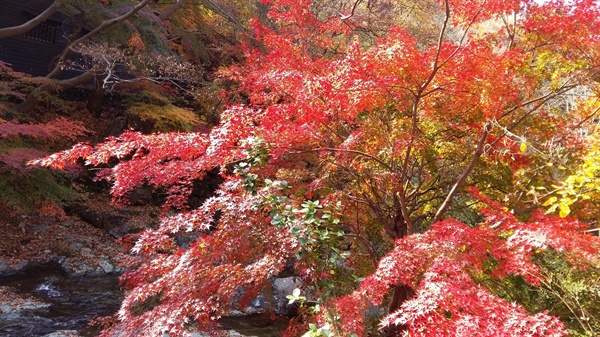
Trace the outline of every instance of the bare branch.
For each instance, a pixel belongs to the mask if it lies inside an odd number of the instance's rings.
[[[356,0],[354,4],[350,13],[351,14],[345,15],[344,15],[340,13],[341,19],[342,21],[351,18],[354,14],[358,5],[363,1],[361,0]]]
[[[491,128],[491,126],[489,123],[484,125],[483,130],[478,142],[474,153],[470,161],[446,197],[444,201],[437,211],[432,221],[434,223],[440,220],[445,212],[449,207],[454,197],[463,186],[466,180],[473,170],[478,160],[484,152],[484,146]]]
[[[165,20],[169,17],[185,4],[188,1],[186,0],[180,0],[178,1],[166,10],[159,15],[159,19],[161,20]]]
[[[37,16],[23,24],[18,26],[8,27],[0,29],[0,39],[10,38],[11,37],[21,35],[29,31],[45,21],[57,11],[62,4],[62,0],[55,0],[48,8]]]
[[[55,78],[62,73],[62,65],[68,58],[70,54],[76,46],[91,38],[96,35],[103,30],[113,25],[121,22],[126,20],[136,13],[148,4],[152,0],[143,0],[135,6],[130,10],[124,14],[118,17],[104,21],[92,30],[86,34],[78,38],[70,43],[65,49],[58,59],[57,63],[54,68],[46,77],[49,78]]]

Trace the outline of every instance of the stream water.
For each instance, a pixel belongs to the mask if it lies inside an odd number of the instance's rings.
[[[121,299],[121,294],[118,287],[118,277],[112,275],[89,277],[69,277],[52,267],[33,269],[22,275],[14,276],[0,280],[0,286],[8,287],[23,295],[33,297],[46,304],[41,306],[33,306],[29,309],[0,314],[0,336],[7,337],[29,337],[42,336],[60,330],[78,330],[82,336],[95,336],[98,331],[88,326],[89,321],[98,317],[111,315],[118,309]]]
[[[0,312],[0,337],[38,337],[62,330],[77,330],[81,336],[89,337],[96,336],[99,331],[87,324],[95,318],[112,315],[119,307],[122,296],[118,286],[118,277],[113,275],[97,276],[69,277],[55,267],[34,268],[24,274],[0,279],[0,286],[9,288],[20,294],[38,299],[44,305],[34,305],[27,309],[16,312]],[[282,322],[274,323],[263,317],[247,317],[226,318],[220,323],[227,329],[233,329],[244,336],[267,337],[277,337],[282,328]]]

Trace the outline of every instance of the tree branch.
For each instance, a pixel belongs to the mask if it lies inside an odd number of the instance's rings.
[[[126,13],[118,17],[112,19],[106,20],[96,27],[91,31],[73,41],[68,45],[60,56],[54,68],[46,77],[49,78],[55,78],[62,73],[62,65],[68,58],[71,52],[74,51],[74,47],[91,38],[96,35],[103,30],[113,25],[121,22],[126,20],[147,5],[151,0],[143,0]]]
[[[57,11],[62,4],[62,0],[55,0],[48,8],[37,16],[23,24],[18,26],[8,27],[0,29],[0,39],[10,38],[11,37],[21,35],[29,31],[45,21]]]
[[[463,186],[466,180],[473,170],[478,160],[481,156],[483,154],[485,142],[492,126],[488,123],[483,126],[483,132],[480,137],[478,142],[474,153],[469,163],[446,197],[444,201],[437,211],[432,221],[434,223],[441,220],[442,216],[449,207],[454,197]]]
[[[159,15],[159,19],[161,20],[165,20],[169,17],[185,4],[188,1],[186,0],[180,0],[178,1],[166,10]]]
[[[86,72],[82,74],[65,80],[53,80],[52,82],[43,84],[35,89],[27,95],[26,99],[21,103],[12,111],[6,115],[9,120],[14,118],[16,113],[20,113],[30,111],[38,104],[40,95],[43,92],[54,93],[59,89],[66,89],[75,87],[94,78],[95,74],[92,72]]]

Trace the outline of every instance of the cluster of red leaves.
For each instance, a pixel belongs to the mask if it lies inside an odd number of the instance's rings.
[[[7,170],[16,171],[22,174],[33,167],[25,166],[28,161],[34,160],[48,154],[45,152],[29,148],[15,148],[11,149],[4,153],[0,153],[0,163],[2,163],[2,170]]]
[[[4,121],[0,120],[0,138],[8,138],[12,136],[29,136],[34,138],[38,138],[51,141],[55,141],[59,139],[65,139],[74,140],[78,137],[83,135],[88,131],[80,122],[68,120],[64,118],[59,118],[48,123],[34,124],[23,124]]]
[[[336,49],[335,57],[325,51],[334,45],[332,37],[345,31],[339,17],[321,22],[310,12],[308,1],[274,0],[269,16],[282,26],[278,30],[254,23],[257,38],[265,45],[263,49],[246,48],[247,63],[222,74],[237,79],[251,104],[231,107],[222,113],[220,124],[208,133],[177,133],[146,135],[130,132],[95,146],[81,144],[35,163],[59,168],[82,158],[90,165],[113,165],[101,171],[98,178],[112,182],[112,195],[119,200],[143,184],[170,188],[168,205],[183,208],[194,181],[216,167],[221,168],[225,181],[200,208],[177,215],[164,217],[159,228],[142,234],[132,250],[138,257],[138,268],[124,276],[130,290],[118,315],[123,324],[116,328],[126,335],[151,336],[163,334],[185,335],[188,322],[195,320],[201,328],[210,328],[215,319],[242,300],[241,305],[268,284],[267,278],[277,274],[287,258],[295,256],[298,245],[286,230],[274,228],[267,213],[254,208],[258,197],[248,194],[239,178],[226,173],[231,164],[246,159],[243,141],[261,136],[271,159],[264,168],[253,168],[261,177],[290,177],[309,193],[289,196],[297,203],[320,186],[325,186],[318,196],[326,200],[354,193],[348,201],[367,197],[367,191],[322,183],[337,166],[359,170],[366,162],[356,152],[382,165],[369,171],[373,188],[395,196],[411,181],[400,181],[395,161],[413,154],[410,149],[435,148],[435,162],[451,167],[448,175],[456,176],[464,163],[454,158],[472,150],[485,125],[492,120],[510,125],[532,116],[534,103],[543,102],[537,95],[549,78],[531,69],[538,54],[547,51],[569,56],[572,65],[590,64],[585,51],[569,54],[543,43],[533,48],[528,42],[498,45],[502,34],[442,41],[438,45],[422,46],[402,28],[396,28],[370,48],[362,49],[356,40]],[[391,285],[404,284],[414,288],[416,295],[382,321],[382,325],[407,324],[411,335],[553,336],[564,333],[564,326],[544,313],[531,316],[520,307],[493,296],[474,280],[486,273],[498,278],[510,274],[521,275],[534,286],[540,276],[531,260],[536,251],[550,248],[591,261],[598,250],[597,240],[578,234],[583,228],[581,223],[537,215],[527,223],[518,222],[498,204],[488,201],[491,207],[483,211],[489,223],[473,228],[451,219],[434,224],[429,231],[397,240],[395,249],[382,259],[375,273],[367,278],[356,292],[331,304],[339,313],[347,330],[363,334],[362,310],[369,304],[381,304]],[[487,13],[476,20],[488,18],[526,6],[537,8],[532,2],[469,1],[449,4],[459,19],[475,15],[481,7]],[[173,234],[204,232],[186,249],[177,246]],[[566,21],[563,33],[577,36],[577,27]],[[422,121],[413,134],[404,130],[418,119]],[[377,114],[383,111],[386,123],[377,124]],[[510,141],[505,151],[518,151]],[[597,7],[588,6],[587,14],[597,12]],[[392,159],[385,157],[386,151],[396,154]],[[426,195],[415,189],[416,198]],[[432,185],[431,190],[449,187]],[[216,230],[208,232],[209,227],[216,224]]]
[[[33,124],[23,124],[11,122],[7,122],[0,119],[0,139],[10,139],[21,136],[30,137],[37,140],[41,140],[46,143],[50,143],[66,139],[73,141],[78,137],[83,135],[88,131],[81,123],[63,118],[59,118],[55,120],[47,123]],[[27,148],[12,148],[3,153],[0,153],[0,159],[3,169],[13,170],[23,173],[32,167],[26,167],[26,163],[34,159],[40,158],[48,153],[37,149]]]
[[[492,295],[487,288],[476,282],[483,274],[499,278],[509,275],[522,275],[531,285],[538,285],[542,277],[532,259],[537,252],[550,249],[563,253],[577,268],[587,264],[599,265],[600,239],[583,233],[587,226],[575,220],[548,216],[538,213],[527,223],[520,222],[509,213],[497,208],[487,208],[488,222],[473,228],[450,218],[437,223],[426,233],[413,235],[398,241],[394,250],[381,260],[375,273],[365,279],[358,290],[336,302],[344,327],[360,336],[361,316],[355,313],[365,310],[368,305],[381,305],[384,297],[390,287],[401,284],[410,286],[416,293],[414,297],[404,303],[398,311],[391,313],[381,321],[381,326],[396,325],[409,326],[407,333],[413,336],[561,336],[567,334],[563,324],[556,318],[543,313],[531,315],[518,305]],[[496,223],[500,214],[504,221],[500,224]],[[498,225],[494,230],[490,224]]]
[[[260,198],[248,196],[240,180],[233,179],[223,184],[215,196],[211,198],[200,208],[181,215],[163,218],[160,229],[143,233],[133,248],[141,264],[138,268],[125,274],[126,285],[130,290],[119,312],[119,318],[126,324],[117,328],[118,332],[140,336],[156,336],[166,332],[172,335],[186,335],[186,324],[195,321],[204,329],[214,328],[216,319],[233,308],[244,309],[253,298],[270,286],[267,279],[280,271],[296,245],[287,232],[275,229],[255,211],[254,204]],[[178,248],[171,234],[182,231],[204,231],[212,222],[216,211],[220,212],[218,229],[210,234],[202,235],[186,249]],[[139,312],[144,302],[159,297],[159,303],[150,310]],[[111,332],[105,332],[103,336],[111,336]]]
[[[144,135],[138,132],[126,132],[118,137],[109,137],[105,142],[94,147],[88,144],[77,144],[71,149],[31,162],[31,164],[53,167],[59,169],[83,159],[86,165],[97,166],[107,164],[113,160],[119,160],[118,164],[101,170],[96,177],[112,183],[111,194],[116,201],[126,203],[128,194],[135,189],[145,184],[158,187],[169,187],[168,194],[170,198],[165,207],[185,208],[188,196],[191,191],[193,180],[203,178],[207,172],[216,167],[222,167],[243,157],[244,150],[236,144],[241,140],[249,137],[254,126],[253,119],[259,115],[253,110],[240,107],[234,107],[222,113],[220,125],[209,133],[171,133]]]

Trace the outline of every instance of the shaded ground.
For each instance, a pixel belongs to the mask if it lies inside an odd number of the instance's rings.
[[[10,218],[4,218],[0,220],[0,232],[2,236],[0,243],[0,273],[5,269],[9,268],[19,270],[27,264],[42,264],[52,261],[68,259],[74,264],[87,265],[93,268],[99,267],[98,262],[102,259],[118,262],[119,255],[125,251],[109,234],[86,223],[76,217],[14,216]]]

